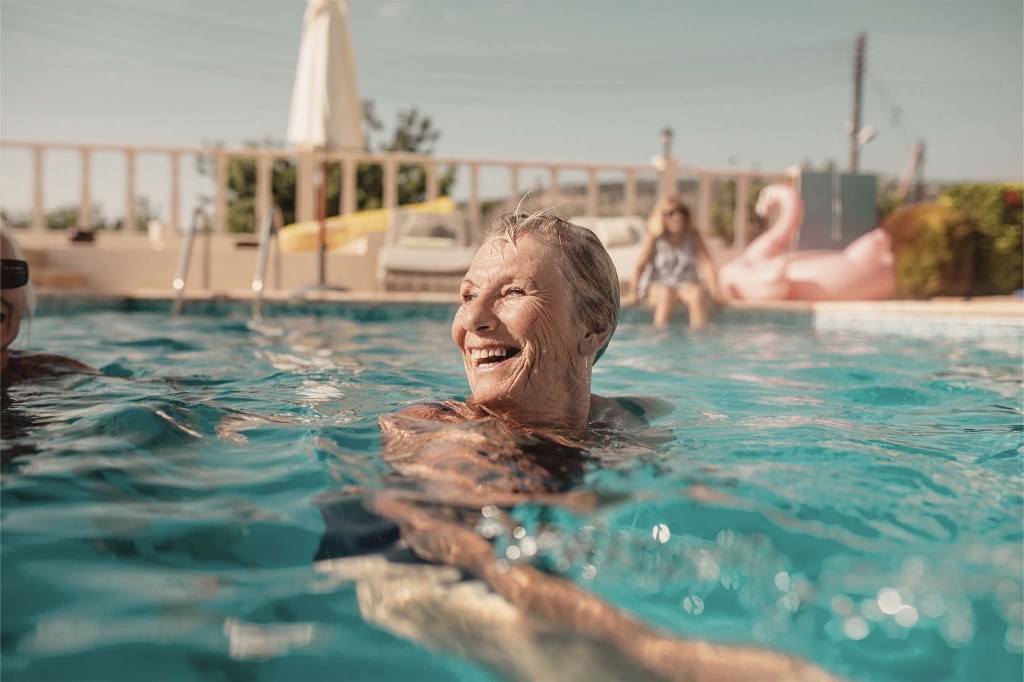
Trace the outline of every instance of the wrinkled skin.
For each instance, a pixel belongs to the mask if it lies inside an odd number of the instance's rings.
[[[891,250],[891,240],[884,230],[876,229],[859,238],[841,251],[813,251],[790,253],[786,252],[799,230],[804,216],[802,200],[791,187],[780,185],[768,185],[759,197],[756,208],[759,215],[766,216],[772,209],[779,208],[779,215],[766,232],[751,242],[740,257],[724,265],[719,274],[721,288],[729,299],[754,301],[789,300],[816,301],[875,300],[888,298],[895,289],[894,259]]]
[[[610,328],[587,330],[573,308],[572,296],[560,269],[562,254],[545,238],[530,234],[520,237],[514,245],[499,238],[488,241],[477,251],[461,288],[462,304],[453,321],[452,338],[461,351],[474,402],[486,411],[525,425],[583,428],[591,411],[590,374],[595,355],[610,333]],[[474,355],[486,349],[499,349],[508,355],[502,362],[487,362]]]
[[[588,329],[580,322],[561,271],[561,253],[543,238],[526,234],[514,246],[498,238],[484,244],[475,257],[462,287],[462,304],[452,325],[452,336],[462,356],[473,397],[468,400],[412,405],[380,419],[383,457],[402,480],[400,486],[369,493],[361,501],[367,510],[397,526],[402,545],[431,565],[367,561],[365,557],[327,558],[317,569],[357,578],[360,609],[367,619],[397,634],[485,661],[511,679],[633,679],[711,681],[732,680],[831,680],[827,673],[794,658],[761,649],[683,640],[648,626],[572,582],[527,565],[499,568],[494,546],[472,528],[485,505],[510,509],[526,503],[554,505],[585,511],[600,503],[594,491],[574,490],[592,457],[590,449],[635,457],[653,447],[648,421],[667,411],[655,400],[631,398],[632,407],[590,393],[591,370],[597,350],[603,345],[612,329]],[[472,580],[438,579],[442,567],[456,567]],[[489,363],[481,353],[483,349],[500,351]],[[615,448],[602,441],[614,437]],[[488,608],[475,608],[485,598]]]

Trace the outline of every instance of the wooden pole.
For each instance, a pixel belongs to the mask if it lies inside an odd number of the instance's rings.
[[[124,227],[124,231],[128,233],[134,233],[137,227],[137,218],[135,178],[136,172],[136,152],[130,149],[125,152],[126,164],[126,197]]]
[[[637,201],[636,172],[631,169],[626,171],[625,188],[625,214],[629,216],[635,216],[638,210]]]
[[[173,150],[170,154],[170,172],[171,176],[170,221],[172,230],[175,235],[180,234],[181,228],[180,214],[181,206],[180,173],[180,163],[181,153]]]
[[[46,222],[44,206],[44,147],[40,145],[33,146],[33,176],[34,180],[33,189],[33,207],[32,230],[42,232],[46,230]]]
[[[223,150],[219,149],[214,152],[216,178],[215,213],[215,230],[219,235],[228,234],[228,206],[227,187],[228,179],[227,158]]]
[[[326,212],[328,167],[326,154],[321,155],[320,176],[318,187],[318,285],[321,289],[326,288]]]
[[[858,139],[861,125],[861,110],[862,86],[865,54],[866,36],[864,32],[859,32],[856,37],[855,48],[853,84],[853,111],[851,120],[850,139],[850,173],[857,173],[859,165],[859,153],[860,143]]]
[[[91,220],[90,175],[90,162],[91,150],[87,147],[81,148],[81,179],[80,200],[77,229],[88,231],[92,227]]]

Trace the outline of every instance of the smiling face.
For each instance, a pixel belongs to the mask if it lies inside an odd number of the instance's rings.
[[[584,421],[589,409],[590,373],[594,355],[606,337],[589,332],[578,316],[571,292],[562,273],[562,252],[544,236],[527,234],[518,237],[514,245],[499,237],[488,240],[477,252],[461,286],[462,304],[453,322],[452,335],[462,354],[474,401],[489,411],[528,425],[564,425],[578,422],[581,409]]]

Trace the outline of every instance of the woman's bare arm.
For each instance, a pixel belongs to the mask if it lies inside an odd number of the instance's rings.
[[[717,269],[704,241],[699,232],[694,229],[694,238],[698,253],[698,271],[702,280],[706,284],[713,299],[718,305],[722,305],[725,299],[722,295],[719,284],[717,274]]]
[[[654,246],[656,237],[648,233],[646,234],[639,253],[631,282],[630,294],[627,297],[626,302],[634,303],[638,302],[639,293],[638,288],[640,279],[645,269],[652,260],[654,253]]]
[[[376,494],[367,502],[371,510],[397,523],[402,528],[402,537],[421,559],[457,567],[482,580],[512,604],[532,615],[546,620],[572,633],[607,643],[660,679],[696,681],[753,680],[788,682],[835,680],[832,676],[817,667],[787,655],[753,647],[723,645],[683,639],[654,630],[634,617],[565,579],[546,574],[529,565],[509,566],[497,564],[491,544],[473,531],[431,514],[427,509],[386,491]]]

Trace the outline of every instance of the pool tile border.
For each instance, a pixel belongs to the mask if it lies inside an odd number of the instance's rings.
[[[997,299],[810,303],[806,302],[743,303],[731,305],[714,313],[714,321],[727,325],[769,325],[826,332],[855,332],[925,338],[982,339],[987,338],[1024,339],[1024,299],[1001,296]],[[379,295],[328,292],[302,298],[280,296],[264,300],[263,313],[266,317],[297,316],[333,317],[368,322],[383,322],[410,319],[450,320],[458,306],[457,297],[445,294]],[[173,301],[164,293],[133,296],[41,295],[37,315],[64,315],[85,312],[147,312],[172,314]],[[188,297],[184,302],[183,315],[230,315],[247,316],[251,314],[251,299],[245,295],[223,296]],[[650,309],[639,306],[625,306],[619,315],[622,323],[644,323],[650,320]]]

